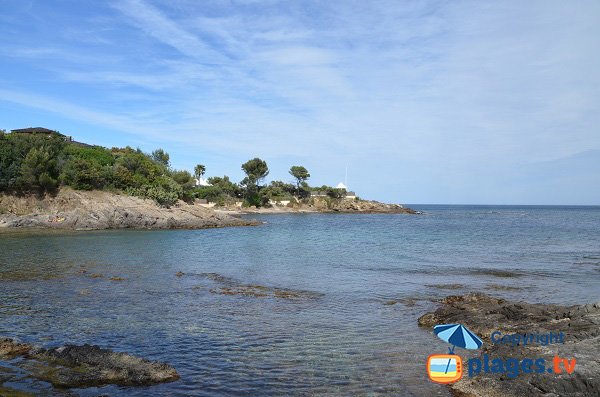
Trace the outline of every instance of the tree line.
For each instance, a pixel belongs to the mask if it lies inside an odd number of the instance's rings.
[[[186,170],[178,170],[171,167],[169,154],[162,149],[158,149],[148,154],[130,147],[109,149],[99,146],[90,146],[67,142],[58,135],[7,133],[0,129],[0,191],[18,194],[43,194],[56,192],[61,186],[68,186],[78,190],[111,190],[155,200],[158,204],[169,207],[179,200],[190,202],[197,198],[223,205],[241,201],[247,206],[267,206],[271,200],[303,200],[310,197],[310,187],[307,182],[311,175],[304,166],[292,166],[289,173],[295,179],[295,184],[272,180],[267,186],[263,183],[270,172],[267,163],[258,157],[243,163],[241,167],[246,176],[238,183],[232,182],[228,176],[207,178],[210,186],[196,186],[196,179],[203,178],[207,168],[201,164],[195,166],[193,175]],[[345,190],[325,186],[318,188],[332,197],[344,197]]]

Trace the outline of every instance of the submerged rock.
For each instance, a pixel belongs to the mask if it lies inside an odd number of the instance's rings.
[[[448,289],[452,290],[465,288],[463,284],[453,283],[455,284],[426,284],[425,286],[427,287],[439,289]]]
[[[152,361],[124,353],[114,351],[87,344],[81,346],[71,345],[49,349],[35,349],[32,345],[20,343],[8,338],[1,338],[0,343],[0,359],[9,360],[21,356],[23,360],[20,365],[31,372],[32,377],[51,383],[54,387],[65,388],[79,388],[114,384],[123,386],[132,385],[150,385],[178,380],[180,376],[174,368],[167,364],[156,361]]]
[[[150,385],[178,380],[179,376],[176,370],[167,364],[156,361],[152,361],[127,354],[104,349],[98,346],[86,344],[82,346],[70,345],[52,349],[36,351],[32,356],[37,360],[45,362],[47,366],[38,368],[34,376],[42,380],[47,381],[56,387],[66,388],[100,386],[105,384],[128,385]]]
[[[470,269],[469,273],[474,275],[483,276],[489,276],[501,278],[515,278],[522,277],[524,274],[518,271],[514,270],[493,269],[483,268]]]
[[[468,294],[463,296],[449,296],[442,301],[443,305],[434,312],[427,313],[418,319],[419,326],[430,328],[437,324],[450,323],[457,323],[465,325],[485,341],[480,354],[487,354],[490,358],[516,358],[520,360],[524,358],[544,358],[550,366],[555,355],[565,358],[576,359],[576,366],[573,374],[568,374],[564,371],[560,374],[538,373],[521,373],[512,380],[504,375],[490,373],[486,374],[481,373],[470,378],[465,375],[461,380],[451,385],[451,390],[458,396],[598,396],[600,389],[600,304],[592,304],[572,306],[564,306],[549,304],[532,304],[521,302],[511,302],[482,294]],[[564,343],[543,345],[538,344],[518,345],[492,343],[490,338],[493,331],[500,331],[503,335],[512,334],[543,334],[564,332]]]
[[[511,286],[499,284],[490,284],[486,285],[486,289],[501,291],[517,291],[525,289],[523,288],[525,287],[517,286]]]
[[[14,389],[13,388],[5,387],[0,384],[0,396],[5,397],[34,397],[34,394],[29,393]]]
[[[312,299],[320,296],[320,294],[307,291],[303,291],[269,287],[258,285],[236,285],[238,286],[226,287],[222,287],[210,289],[210,292],[214,294],[227,295],[239,295],[253,297],[268,297],[291,300],[300,299]]]
[[[401,304],[407,307],[413,307],[417,305],[417,301],[422,300],[424,299],[410,298],[401,298],[399,299],[390,299],[383,302],[384,307],[385,306],[392,306],[397,304]]]
[[[215,273],[202,273],[198,274],[185,274],[186,276],[197,277],[210,282],[218,286],[208,289],[210,293],[214,294],[223,295],[244,296],[258,298],[272,298],[292,300],[301,299],[315,299],[321,297],[321,293],[283,288],[274,287],[252,284],[245,284],[233,278],[228,277]],[[193,289],[201,289],[200,286],[194,286]]]

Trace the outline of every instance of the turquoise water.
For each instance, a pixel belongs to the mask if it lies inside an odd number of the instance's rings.
[[[170,363],[183,377],[178,382],[142,388],[113,386],[74,390],[75,395],[148,396],[231,396],[448,395],[445,387],[428,382],[425,369],[427,355],[446,352],[446,346],[428,331],[416,327],[416,318],[437,306],[434,301],[448,295],[478,290],[511,299],[566,304],[600,301],[600,207],[525,207],[413,206],[426,212],[423,216],[316,214],[259,216],[266,224],[256,227],[185,231],[115,231],[53,234],[0,234],[0,334],[45,346],[91,343]],[[12,367],[13,373],[0,372],[6,386],[47,395],[74,395],[24,377],[16,365],[0,361],[0,367]],[[217,294],[222,288],[253,285],[298,290],[298,298]]]

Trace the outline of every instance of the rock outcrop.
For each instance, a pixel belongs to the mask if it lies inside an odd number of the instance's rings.
[[[24,355],[30,352],[33,348],[33,346],[28,344],[15,342],[15,341],[9,338],[0,338],[0,359],[11,359],[15,357]]]
[[[237,218],[197,205],[192,205],[182,202],[170,208],[159,207],[154,201],[102,191],[76,191],[66,188],[60,190],[56,196],[40,198],[33,196],[21,197],[9,195],[0,195],[0,228],[31,227],[59,229],[89,230],[131,228],[138,229],[189,229],[257,225],[259,222]]]
[[[270,207],[255,208],[257,207],[241,208],[228,206],[222,207],[216,207],[217,211],[222,211],[232,213],[244,213],[248,214],[259,213],[264,213],[268,214],[275,213],[355,213],[378,214],[419,214],[421,213],[412,209],[398,204],[388,204],[375,201],[346,198],[313,197],[299,202],[291,202],[286,205],[274,205]]]
[[[398,204],[388,204],[375,201],[365,200],[345,199],[315,198],[310,206],[322,212],[363,213],[393,213],[416,214],[416,211]]]
[[[61,347],[49,349],[40,349],[28,344],[19,343],[4,337],[0,342],[0,359],[9,360],[19,357],[23,358],[16,364],[29,371],[32,377],[51,383],[54,387],[65,388],[79,388],[114,384],[122,386],[142,386],[175,381],[179,379],[179,375],[175,369],[167,364],[156,361],[152,361],[124,353],[116,352],[93,345],[66,345]]]
[[[560,374],[548,373],[520,373],[515,379],[499,374],[480,374],[470,378],[465,374],[461,380],[450,386],[453,393],[460,396],[600,396],[600,303],[575,306],[564,306],[548,304],[532,304],[521,302],[511,302],[481,294],[469,294],[464,296],[449,296],[442,301],[443,305],[434,312],[428,313],[418,319],[419,326],[430,328],[437,324],[450,323],[457,323],[465,325],[484,340],[482,350],[475,353],[505,359],[511,357],[519,359],[528,358],[544,358],[547,363],[551,363],[555,355],[566,358],[573,358],[577,359],[575,370],[570,375],[564,371]],[[537,334],[564,333],[564,343],[541,345],[536,343],[525,345],[519,345],[491,343],[490,337],[493,331],[499,331],[504,335],[533,333]]]

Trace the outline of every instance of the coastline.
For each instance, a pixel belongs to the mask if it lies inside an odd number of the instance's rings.
[[[65,187],[54,196],[46,196],[42,198],[31,196],[20,197],[9,195],[0,195],[0,230],[13,230],[17,229],[72,230],[78,231],[89,230],[124,229],[200,229],[236,226],[257,226],[260,222],[217,212],[198,205],[192,205],[181,201],[170,208],[160,207],[152,200],[102,191],[76,191]]]
[[[253,207],[244,208],[240,207],[214,207],[215,211],[226,214],[238,215],[257,214],[319,213],[372,214],[419,214],[419,212],[407,207],[397,204],[390,204],[369,200],[361,200],[342,198],[336,199],[316,197],[304,202],[295,203],[292,205],[274,205],[270,207],[257,208]]]
[[[275,205],[267,208],[216,207],[208,208],[202,205],[180,201],[169,208],[161,207],[152,200],[104,191],[79,191],[64,187],[54,196],[37,197],[32,195],[20,196],[1,194],[0,199],[0,230],[30,229],[89,230],[124,229],[144,229],[148,230],[173,229],[200,229],[236,226],[252,226],[261,225],[259,221],[242,218],[241,215],[264,214],[314,213],[408,214],[417,214],[414,210],[395,204],[385,204],[374,201],[341,199],[313,199],[306,203],[297,203],[292,206]]]

